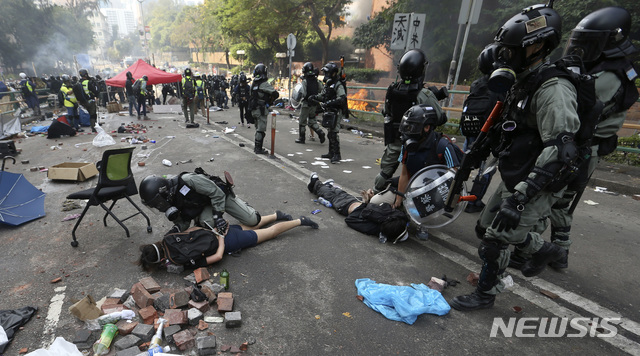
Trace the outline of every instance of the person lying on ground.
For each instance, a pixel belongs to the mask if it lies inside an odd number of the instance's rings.
[[[308,190],[312,193],[329,201],[337,212],[346,217],[345,221],[349,227],[357,231],[370,235],[377,236],[384,241],[388,240],[394,243],[407,240],[408,234],[408,219],[403,212],[395,209],[388,203],[375,204],[361,201],[352,195],[335,186],[332,178],[322,183],[315,171],[310,175],[310,181],[308,185]]]
[[[277,214],[263,216],[260,222],[257,226],[233,225],[227,225],[224,229],[212,228],[213,233],[210,245],[202,254],[201,258],[195,259],[195,265],[185,267],[205,267],[220,261],[225,253],[236,253],[243,249],[255,246],[265,241],[270,240],[289,230],[299,226],[308,226],[314,229],[318,229],[319,225],[307,217],[302,216],[298,219],[279,222],[266,228],[261,227],[277,221]],[[138,264],[147,272],[153,271],[168,262],[167,255],[167,248],[164,239],[155,243],[140,246],[141,255]],[[177,229],[172,229],[168,233],[175,233]]]

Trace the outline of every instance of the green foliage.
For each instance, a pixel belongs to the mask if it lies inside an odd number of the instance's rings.
[[[347,80],[352,81],[364,83],[373,83],[377,82],[380,77],[387,74],[387,72],[380,70],[365,68],[347,68],[346,71],[347,76]]]

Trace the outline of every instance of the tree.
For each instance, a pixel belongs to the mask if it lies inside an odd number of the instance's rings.
[[[305,14],[309,14],[309,20],[310,24],[320,39],[323,48],[322,57],[322,63],[326,63],[328,59],[329,45],[333,29],[345,25],[344,19],[346,6],[353,2],[350,0],[308,0],[301,5],[306,9]],[[326,25],[326,34],[323,30]]]
[[[145,17],[145,23],[149,25],[152,29],[150,43],[150,48],[151,48],[157,51],[172,51],[171,35],[174,28],[174,23],[183,6],[179,4],[174,0],[158,0],[157,2],[149,4],[149,6],[145,8],[144,14],[150,14]]]

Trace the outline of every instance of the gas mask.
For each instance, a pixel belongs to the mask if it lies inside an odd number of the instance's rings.
[[[416,152],[418,149],[422,140],[423,136],[422,134],[402,134],[402,138],[405,149],[409,152]]]

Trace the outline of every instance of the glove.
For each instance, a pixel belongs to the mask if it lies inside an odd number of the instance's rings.
[[[517,228],[521,217],[521,214],[525,207],[525,205],[528,200],[525,195],[518,192],[516,192],[501,203],[499,207],[495,207],[491,209],[491,212],[499,211],[494,219],[491,227],[495,229],[499,232],[503,231],[508,232],[512,229]]]
[[[320,102],[318,101],[317,96],[317,95],[312,95],[308,97],[307,100],[310,103],[308,104],[312,104],[314,105]]]
[[[228,227],[229,226],[227,221],[224,218],[220,217],[219,217],[214,220],[214,223],[215,227],[218,231],[218,232],[222,233],[226,232],[226,231]]]

